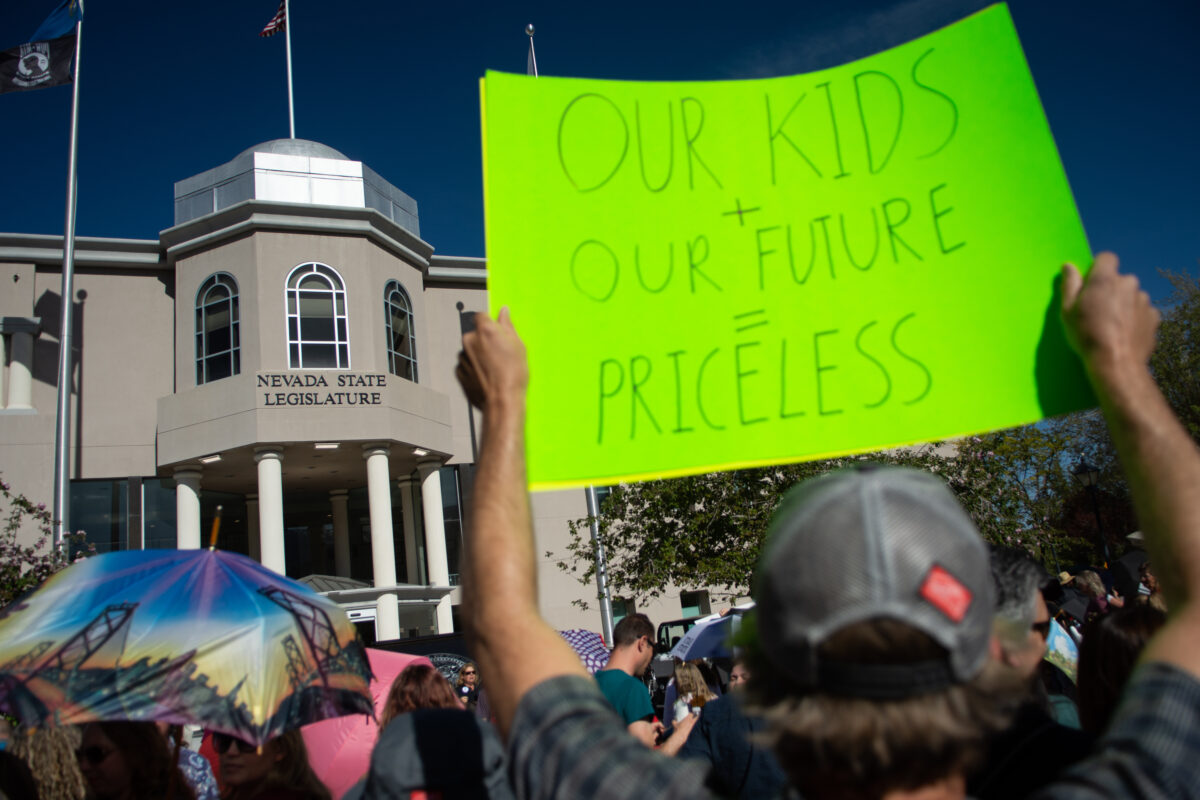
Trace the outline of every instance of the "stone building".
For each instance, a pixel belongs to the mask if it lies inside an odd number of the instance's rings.
[[[486,264],[479,258],[440,256],[420,236],[417,203],[363,164],[317,142],[285,138],[249,148],[232,161],[175,184],[174,226],[147,240],[78,238],[76,248],[71,424],[69,525],[98,549],[204,546],[218,505],[222,510],[219,546],[248,555],[339,600],[369,638],[391,639],[453,630],[477,424],[453,376],[465,313],[486,309]],[[0,473],[27,497],[49,501],[52,493],[62,242],[58,236],[0,233]],[[556,628],[601,628],[597,611],[581,612],[571,601],[595,594],[546,560],[540,570],[542,612]],[[533,500],[539,553],[563,550],[569,520],[587,515],[583,490],[538,493]],[[664,619],[707,610],[706,592],[683,592],[639,609]]]

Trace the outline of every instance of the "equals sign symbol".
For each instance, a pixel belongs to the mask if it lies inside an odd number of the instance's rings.
[[[760,310],[752,311],[734,315],[735,325],[741,325],[735,328],[736,333],[744,332],[754,328],[764,326],[769,324],[768,320],[764,318],[760,319],[755,319],[756,316],[765,315],[765,308]]]

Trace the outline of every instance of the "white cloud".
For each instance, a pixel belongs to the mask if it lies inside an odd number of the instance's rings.
[[[919,37],[965,17],[988,5],[987,0],[906,0],[886,8],[815,18],[811,27],[781,29],[775,39],[753,49],[733,54],[728,63],[729,78],[757,78],[790,75],[831,67],[870,55]]]

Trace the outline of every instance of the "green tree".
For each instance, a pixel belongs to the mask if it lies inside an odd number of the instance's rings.
[[[660,596],[668,587],[719,589],[718,598],[746,595],[770,519],[783,494],[796,483],[854,463],[866,461],[924,469],[943,477],[987,541],[1023,548],[1053,572],[1077,563],[1098,563],[1100,559],[1093,518],[1082,514],[1083,491],[1071,472],[1083,457],[1102,469],[1106,527],[1114,557],[1120,554],[1129,518],[1127,494],[1107,432],[1098,412],[1083,412],[1024,426],[941,443],[865,455],[616,486],[604,502],[597,519],[607,562],[609,586],[613,594],[636,598]],[[595,579],[595,565],[589,517],[570,522],[570,539],[564,553],[546,555],[558,558],[558,566],[588,585]]]
[[[13,491],[7,482],[0,480],[0,497],[8,508],[0,538],[0,610],[39,585],[47,578],[67,565],[66,557],[52,548],[53,532],[51,512],[41,503],[34,503],[22,494]],[[34,529],[33,544],[21,544],[18,539],[22,529]],[[80,531],[73,539],[82,545],[85,535]],[[94,546],[88,545],[88,554],[94,553]]]
[[[608,568],[608,583],[613,594],[632,597],[658,597],[671,585],[686,588],[713,587],[719,590],[718,599],[746,595],[769,521],[784,492],[801,481],[858,461],[908,465],[931,470],[942,461],[933,445],[884,453],[709,474],[615,486],[603,504],[597,519]],[[594,580],[595,567],[589,517],[570,522],[570,539],[565,552],[546,556],[558,558],[558,566],[586,585]]]
[[[1184,424],[1194,440],[1200,443],[1200,349],[1195,344],[1200,341],[1200,280],[1188,274],[1162,271],[1173,287],[1159,332],[1157,345],[1151,359],[1151,369],[1170,406]]]
[[[1101,484],[1110,489],[1110,496],[1120,501],[1128,494],[1123,481],[1111,481],[1117,458],[1098,413],[1093,411],[1047,419],[1038,423],[960,439],[947,476],[950,485],[986,540],[1023,548],[1051,570],[1059,570],[1075,563],[1098,563],[1100,554],[1093,524],[1074,513],[1077,507],[1066,505],[1084,491],[1072,473],[1082,458],[1101,468]],[[1119,534],[1115,522],[1106,532],[1111,536]]]

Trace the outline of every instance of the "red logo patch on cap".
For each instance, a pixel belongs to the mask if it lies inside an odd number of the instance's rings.
[[[962,621],[971,603],[973,596],[970,590],[941,566],[935,565],[927,575],[920,589],[921,596],[956,623]]]

